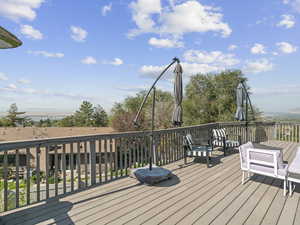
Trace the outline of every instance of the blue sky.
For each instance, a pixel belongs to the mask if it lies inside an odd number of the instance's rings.
[[[82,100],[88,100],[109,110],[113,104],[138,91],[149,86],[165,65],[169,64],[175,55],[181,59],[184,72],[184,84],[188,82],[190,76],[198,72],[213,72],[228,69],[242,69],[248,79],[253,93],[252,102],[265,112],[287,112],[295,108],[299,108],[300,86],[299,66],[300,0],[256,0],[248,1],[192,0],[95,0],[84,1],[62,0],[0,0],[0,25],[11,31],[23,41],[23,45],[16,49],[0,51],[0,99],[1,111],[6,111],[11,103],[16,102],[21,110],[32,111],[72,111],[78,108]],[[170,72],[158,86],[164,90],[172,91],[172,73]]]

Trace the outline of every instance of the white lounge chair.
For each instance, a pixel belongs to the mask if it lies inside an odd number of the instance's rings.
[[[289,165],[288,169],[288,173],[289,191],[289,195],[291,196],[294,190],[295,186],[294,182],[295,183],[300,183],[300,147],[298,147],[296,154],[291,164]]]
[[[248,179],[251,173],[253,173],[281,179],[283,180],[284,196],[286,195],[287,177],[287,171],[288,165],[285,163],[283,163],[283,155],[281,150],[275,149],[263,149],[255,148],[251,142],[247,143],[239,147],[241,167],[242,173],[242,185],[245,181],[245,172],[248,172]]]

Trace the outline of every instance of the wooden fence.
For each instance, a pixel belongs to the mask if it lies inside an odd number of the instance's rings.
[[[146,165],[149,163],[149,153],[151,149],[151,132],[147,131],[143,132],[132,132],[57,138],[0,143],[0,161],[1,165],[0,176],[0,209],[5,211],[49,199],[50,198],[85,189],[85,188],[109,182],[122,177],[128,176],[130,169]],[[292,136],[282,130],[283,124],[255,122],[248,125],[248,139],[246,133],[246,123],[214,123],[188,127],[176,128],[155,131],[153,136],[155,145],[154,163],[161,166],[177,161],[184,157],[183,147],[183,135],[190,133],[195,137],[202,138],[206,140],[211,137],[212,129],[217,128],[225,127],[228,133],[242,136],[242,142],[246,142],[247,139],[251,141],[257,142],[269,140],[276,138],[282,139],[282,137],[287,138],[291,141],[299,141],[299,125],[289,126],[289,129],[293,131]]]

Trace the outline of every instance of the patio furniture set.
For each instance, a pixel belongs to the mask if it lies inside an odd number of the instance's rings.
[[[289,188],[289,195],[291,196],[295,187],[294,183],[300,183],[300,147],[298,148],[295,156],[290,165],[286,162],[283,161],[283,154],[281,149],[275,149],[277,148],[269,149],[265,149],[261,147],[256,147],[254,143],[249,142],[244,144],[239,147],[240,160],[242,173],[242,184],[246,183],[245,182],[245,173],[247,173],[247,178],[250,178],[251,173],[263,175],[276,178],[283,180],[284,197],[287,191],[287,185]]]
[[[193,139],[191,134],[184,135],[185,163],[187,163],[186,157],[205,157],[206,159],[207,167],[209,167],[212,155],[212,152],[217,146],[223,150],[224,157],[229,149],[238,149],[240,156],[240,164],[242,172],[242,184],[249,180],[252,174],[258,174],[280,179],[283,180],[283,191],[285,196],[287,192],[287,187],[289,187],[289,195],[291,196],[295,188],[295,183],[300,183],[300,147],[298,148],[294,158],[290,164],[290,166],[287,162],[283,161],[283,156],[282,149],[274,147],[270,147],[250,142],[241,145],[241,137],[237,135],[235,140],[229,139],[229,136],[226,132],[226,128],[220,129],[212,129],[212,137],[205,143],[197,142],[196,138]]]
[[[200,141],[195,138],[192,138],[192,134],[188,134],[184,136],[184,146],[185,152],[184,150],[185,155],[184,159],[186,164],[187,158],[188,157],[205,157],[206,159],[207,167],[209,167],[212,154],[212,151],[216,148],[221,148],[223,152],[224,156],[226,156],[227,151],[231,149],[234,149],[240,146],[241,140],[241,136],[239,135],[235,135],[229,134],[227,133],[225,128],[220,128],[222,129],[213,129],[212,132],[211,138],[210,138],[206,140],[200,140]],[[235,136],[237,140],[229,139],[233,137],[234,137]]]

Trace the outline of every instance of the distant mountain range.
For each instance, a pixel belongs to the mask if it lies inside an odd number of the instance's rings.
[[[26,111],[25,116],[30,118],[35,121],[39,121],[42,119],[44,120],[50,118],[48,119],[54,120],[58,120],[70,115],[74,113],[72,112],[63,112],[53,111],[49,110],[51,111]],[[0,112],[0,117],[6,116],[7,114],[7,112]]]
[[[293,114],[300,114],[300,108],[296,108],[289,110],[290,113]]]
[[[264,117],[270,120],[285,120],[287,121],[292,120],[290,121],[296,120],[300,120],[300,108],[297,108],[293,109],[288,112],[266,112],[264,113]]]

